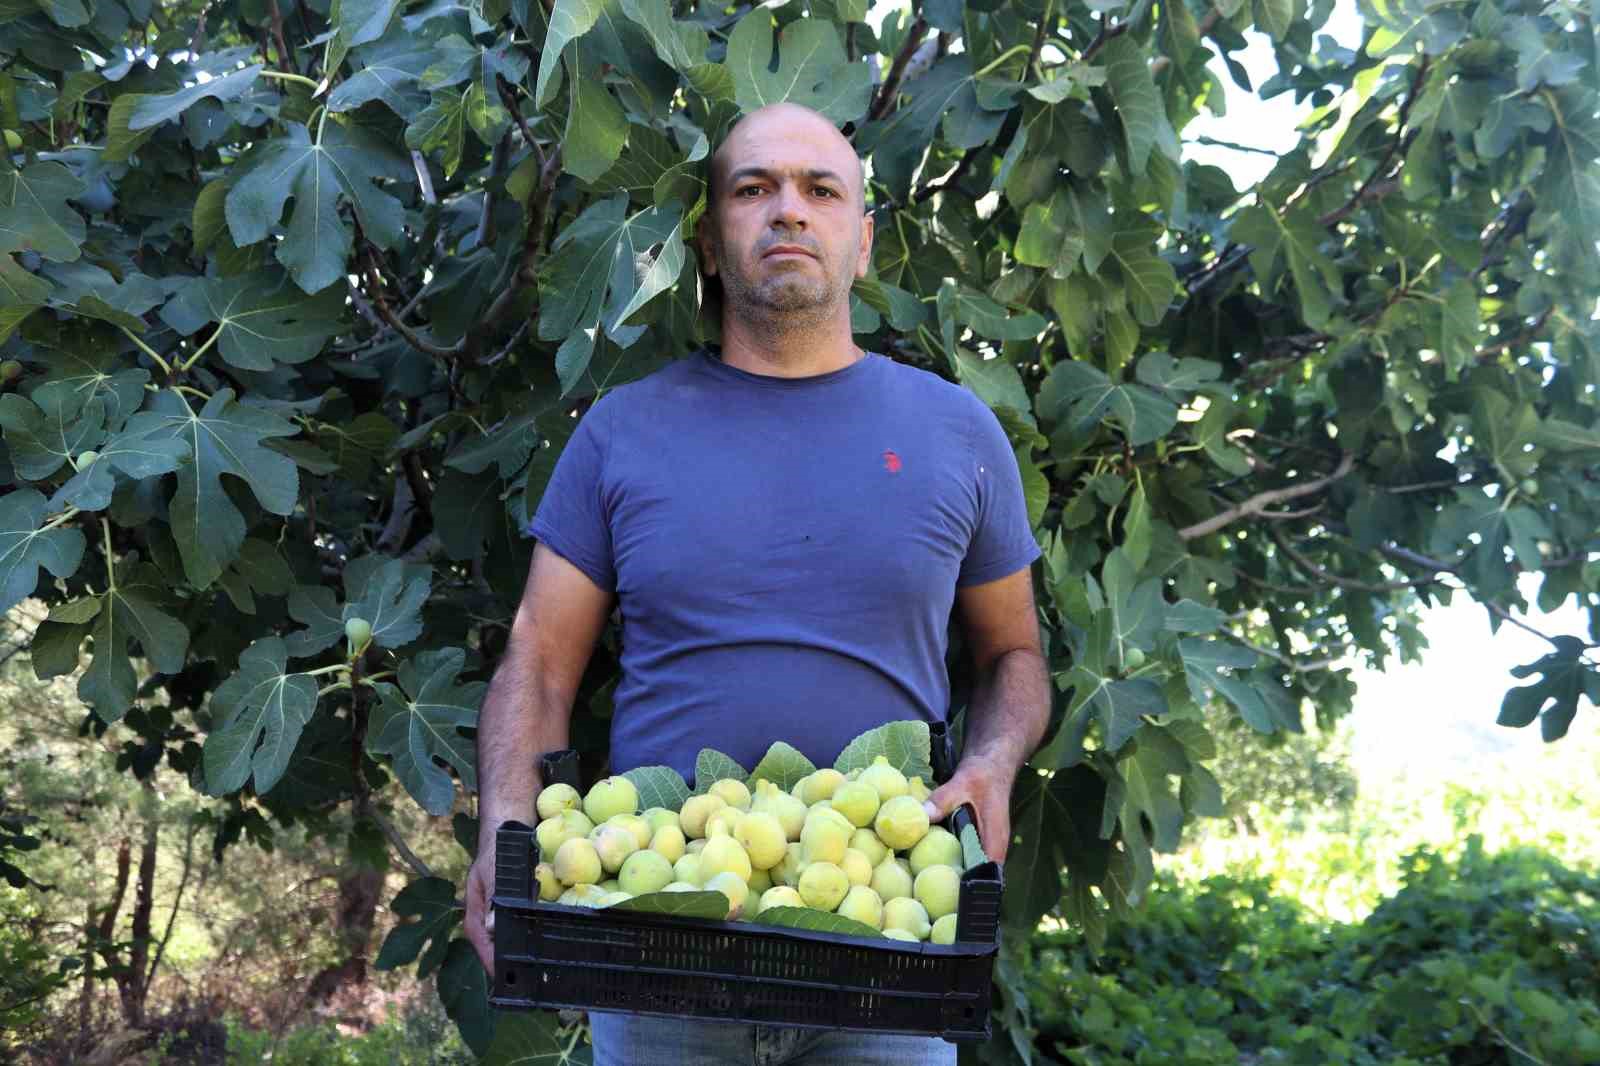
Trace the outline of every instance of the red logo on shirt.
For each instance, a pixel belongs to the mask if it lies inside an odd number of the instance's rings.
[[[892,450],[885,450],[883,453],[884,464],[887,471],[891,473],[897,473],[901,468],[901,461],[897,454]]]

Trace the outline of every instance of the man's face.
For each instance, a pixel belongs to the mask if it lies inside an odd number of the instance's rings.
[[[716,156],[715,198],[702,228],[701,263],[707,275],[720,275],[729,312],[790,315],[804,321],[823,319],[846,303],[853,279],[866,275],[870,257],[872,222],[864,213],[860,165],[846,140],[823,118],[796,106],[778,105],[752,114],[738,124]]]

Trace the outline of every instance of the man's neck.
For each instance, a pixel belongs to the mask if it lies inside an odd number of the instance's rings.
[[[844,368],[864,357],[864,352],[853,342],[847,308],[842,316],[836,315],[822,322],[797,328],[783,328],[784,324],[723,316],[721,356],[723,363],[754,374],[793,378],[816,376]]]

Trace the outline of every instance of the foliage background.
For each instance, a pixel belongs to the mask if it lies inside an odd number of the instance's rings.
[[[1019,782],[1007,904],[1010,960],[1040,917],[1060,916],[1100,943],[1107,913],[1129,914],[1193,817],[1223,810],[1218,751],[1338,720],[1354,695],[1344,656],[1379,664],[1419,656],[1418,604],[1469,595],[1499,624],[1530,625],[1516,576],[1538,574],[1538,606],[1587,609],[1588,632],[1548,635],[1550,654],[1518,670],[1500,719],[1559,739],[1600,692],[1595,317],[1600,158],[1595,9],[1575,2],[1372,3],[1359,51],[1317,36],[1328,2],[929,1],[870,25],[860,0],[761,7],[584,0],[152,3],[147,0],[13,0],[0,6],[0,124],[12,133],[0,172],[4,454],[0,578],[7,609],[31,597],[48,615],[27,637],[37,678],[74,677],[88,736],[118,747],[118,768],[147,785],[160,765],[183,777],[209,819],[213,851],[288,831],[383,840],[418,878],[394,908],[418,920],[375,964],[419,966],[476,1051],[491,1043],[480,967],[457,936],[456,884],[400,826],[421,810],[472,843],[473,721],[527,571],[525,525],[572,424],[596,397],[711,337],[685,239],[704,206],[699,163],[740,111],[782,97],[821,107],[868,153],[878,234],[874,277],[857,286],[854,321],[862,344],[973,388],[1011,433],[1045,558],[1036,583],[1056,692],[1052,737]],[[1183,128],[1223,98],[1209,57],[1239,50],[1249,30],[1272,39],[1279,73],[1252,91],[1310,100],[1302,141],[1251,189],[1183,158]],[[573,740],[601,764],[619,634],[612,627],[583,684]],[[1029,1006],[1010,963],[997,986],[998,1059],[1022,1053]],[[958,713],[971,686],[957,630],[950,657]],[[344,620],[373,622],[370,648],[342,647]]]

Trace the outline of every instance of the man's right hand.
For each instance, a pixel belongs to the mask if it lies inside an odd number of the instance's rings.
[[[476,857],[467,875],[465,894],[466,905],[465,926],[466,937],[473,946],[492,982],[494,972],[493,917],[490,904],[495,884],[495,836],[487,833],[480,841]]]

